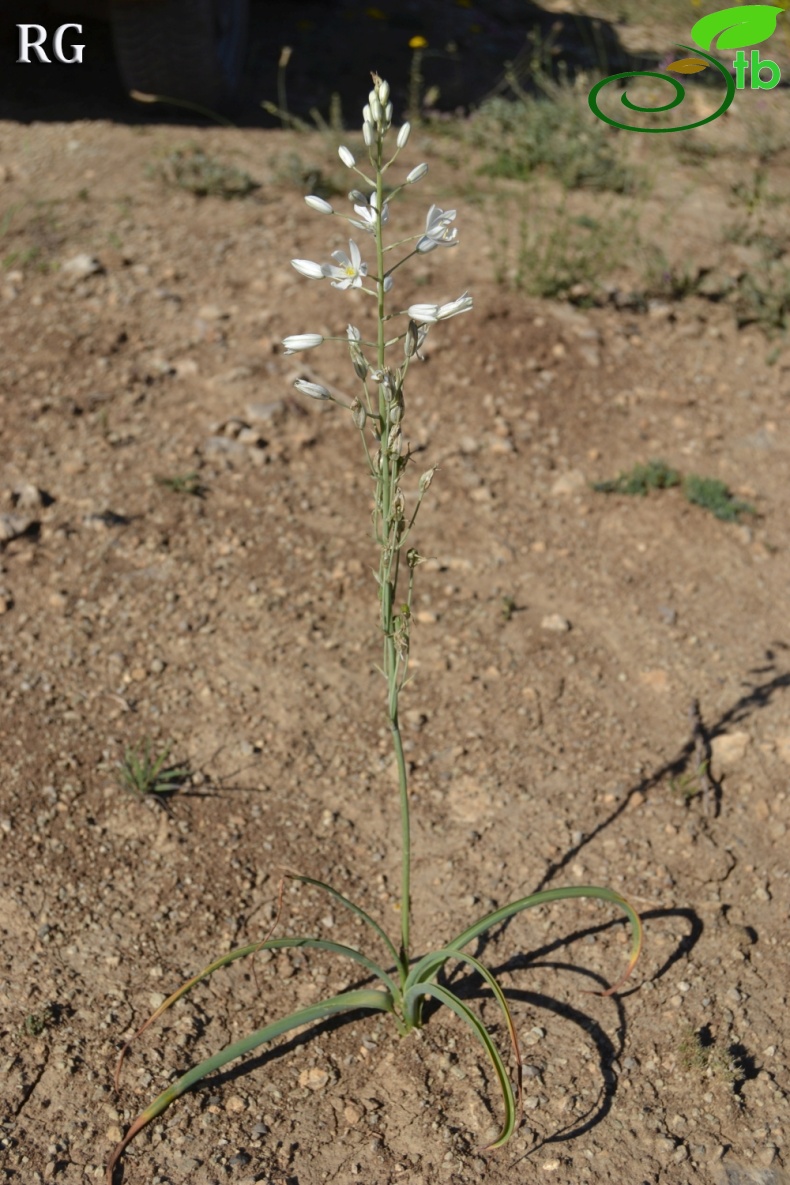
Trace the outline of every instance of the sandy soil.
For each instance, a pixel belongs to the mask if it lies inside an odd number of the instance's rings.
[[[529,913],[485,944],[515,1009],[525,1065],[526,1117],[510,1147],[492,1158],[474,1151],[500,1119],[496,1085],[469,1034],[445,1011],[408,1039],[364,1015],[324,1025],[222,1074],[178,1103],[129,1147],[121,1180],[130,1183],[553,1182],[770,1185],[783,1181],[790,1123],[788,785],[790,356],[754,326],[739,329],[727,300],[654,301],[649,308],[579,308],[527,298],[493,283],[487,209],[459,194],[458,148],[425,134],[410,144],[408,165],[427,155],[433,170],[397,213],[419,223],[429,202],[458,206],[462,247],[428,256],[402,280],[403,303],[474,293],[475,313],[436,328],[408,393],[407,432],[422,468],[440,466],[421,520],[413,680],[402,702],[415,808],[415,950],[447,939],[484,911],[538,887],[600,882],[628,894],[644,915],[646,946],[632,984],[614,999],[584,993],[613,981],[624,967],[628,934],[614,911],[582,900]],[[341,348],[284,358],[279,339],[296,331],[337,332],[366,315],[362,298],[306,282],[288,267],[290,257],[325,258],[343,229],[309,211],[282,172],[290,151],[327,161],[329,147],[273,132],[132,128],[87,122],[2,126],[3,286],[0,314],[0,490],[5,540],[0,558],[0,1004],[0,1180],[21,1184],[102,1180],[106,1158],[128,1123],[173,1075],[264,1021],[356,982],[346,966],[302,953],[237,965],[197,989],[133,1048],[119,1095],[111,1079],[119,1046],[162,998],[217,954],[267,932],[283,866],[331,880],[397,930],[398,808],[379,677],[368,487],[353,429],[339,409],[299,399],[290,385],[300,374],[353,390]],[[593,493],[590,484],[652,457],[725,481],[759,511],[738,525],[719,521],[672,489],[643,499]],[[250,170],[262,187],[246,201],[200,200],[159,177],[156,162],[187,141]],[[116,769],[126,747],[149,738],[192,774],[166,808],[121,791]],[[361,942],[356,922],[314,891],[287,889],[280,929]],[[704,176],[669,235],[689,255],[718,191]],[[458,976],[500,1042],[506,1035],[478,982]],[[195,472],[202,498],[161,482]],[[708,796],[696,772],[712,748]]]

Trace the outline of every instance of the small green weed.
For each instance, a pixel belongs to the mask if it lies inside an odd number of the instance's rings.
[[[681,1069],[689,1073],[719,1078],[731,1086],[736,1082],[738,1074],[737,1062],[728,1051],[721,1049],[714,1040],[707,1025],[698,1031],[689,1025],[682,1032],[678,1048],[678,1061]]]
[[[229,200],[246,197],[261,187],[247,172],[232,165],[228,165],[207,154],[199,147],[186,150],[176,150],[170,153],[158,167],[157,171],[167,183],[188,191],[200,197],[213,196]]]
[[[156,757],[152,757],[152,744],[150,738],[146,738],[142,745],[135,747],[127,747],[123,758],[118,767],[118,780],[121,787],[141,799],[151,796],[160,799],[165,799],[174,793],[189,775],[189,769],[167,765],[170,754],[170,744]]]
[[[704,760],[694,771],[679,778],[670,778],[670,787],[675,794],[682,798],[687,805],[695,798],[704,793],[704,780],[708,772],[709,762]]]
[[[636,464],[631,470],[622,472],[614,479],[593,483],[593,489],[597,492],[644,496],[652,489],[664,489],[680,486],[687,501],[707,509],[722,521],[737,522],[741,514],[756,514],[756,510],[751,504],[736,499],[722,480],[692,474],[682,477],[679,472],[660,460],[652,460],[646,464]]]
[[[723,521],[733,522],[738,521],[741,514],[755,515],[756,509],[750,504],[736,499],[730,492],[725,483],[720,480],[692,474],[687,476],[683,482],[683,494],[690,503],[701,506],[713,513],[715,517]]]
[[[205,486],[201,482],[199,476],[196,472],[191,471],[185,474],[170,477],[156,476],[155,480],[158,484],[167,488],[176,493],[191,495],[200,498],[204,497],[207,491]]]
[[[645,464],[637,464],[629,471],[620,473],[615,479],[594,483],[593,488],[596,492],[611,493],[620,493],[635,496],[646,496],[650,490],[670,488],[679,485],[681,481],[680,474],[661,460],[652,460]]]
[[[38,1011],[31,1013],[26,1016],[20,1029],[20,1035],[27,1037],[38,1037],[56,1022],[55,1012],[51,1006],[47,1005]]]

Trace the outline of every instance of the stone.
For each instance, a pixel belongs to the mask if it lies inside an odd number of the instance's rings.
[[[572,469],[558,477],[553,484],[550,491],[553,496],[562,496],[571,495],[583,492],[587,490],[587,482],[583,473],[577,469]]]
[[[568,632],[571,628],[571,623],[559,614],[555,613],[544,616],[541,621],[541,629],[552,632]]]
[[[711,747],[713,761],[724,767],[732,766],[742,760],[751,741],[750,735],[742,731],[720,735],[712,738]]]

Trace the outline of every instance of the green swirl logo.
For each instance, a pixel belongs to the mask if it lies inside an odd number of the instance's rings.
[[[660,134],[694,129],[715,120],[729,108],[737,90],[745,88],[748,74],[752,89],[772,89],[780,79],[779,67],[772,61],[760,58],[758,51],[752,50],[750,60],[743,52],[743,47],[755,45],[767,40],[775,31],[777,19],[784,9],[776,6],[756,4],[714,12],[697,21],[691,31],[691,36],[703,52],[690,46],[679,46],[694,56],[673,61],[665,68],[681,74],[697,73],[711,66],[720,73],[725,83],[725,94],[720,105],[712,114],[690,123],[666,127],[644,127],[612,118],[602,111],[598,102],[600,91],[611,83],[632,78],[652,78],[668,83],[675,93],[669,102],[657,105],[639,105],[630,100],[625,90],[620,97],[621,104],[629,111],[642,114],[656,114],[669,111],[679,106],[685,98],[685,88],[677,79],[666,73],[654,71],[625,71],[608,76],[597,83],[590,91],[588,101],[591,110],[596,117],[618,129],[653,134]],[[711,49],[738,49],[732,64],[735,74],[733,78],[728,67],[704,51]],[[762,76],[766,70],[770,73],[767,79]]]

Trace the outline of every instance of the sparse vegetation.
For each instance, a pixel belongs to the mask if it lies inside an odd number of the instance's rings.
[[[207,154],[200,148],[174,150],[154,169],[165,181],[200,197],[213,196],[228,200],[247,197],[261,186],[247,172],[235,166],[226,164]]]
[[[141,799],[149,797],[164,800],[175,792],[188,776],[190,771],[186,768],[167,764],[171,750],[170,744],[154,758],[151,738],[146,738],[139,747],[126,747],[123,758],[118,767],[118,780],[121,787]]]
[[[160,485],[178,494],[184,494],[202,498],[207,493],[206,488],[202,483],[197,472],[191,471],[187,473],[169,477],[163,476],[156,476],[155,481]]]
[[[646,496],[650,490],[681,486],[684,497],[691,503],[707,509],[722,521],[737,522],[742,514],[756,514],[756,509],[751,504],[736,498],[721,480],[692,474],[682,477],[679,472],[660,460],[652,460],[646,464],[637,464],[630,470],[621,472],[616,478],[594,483],[593,488],[596,492],[624,494],[634,496]]]

